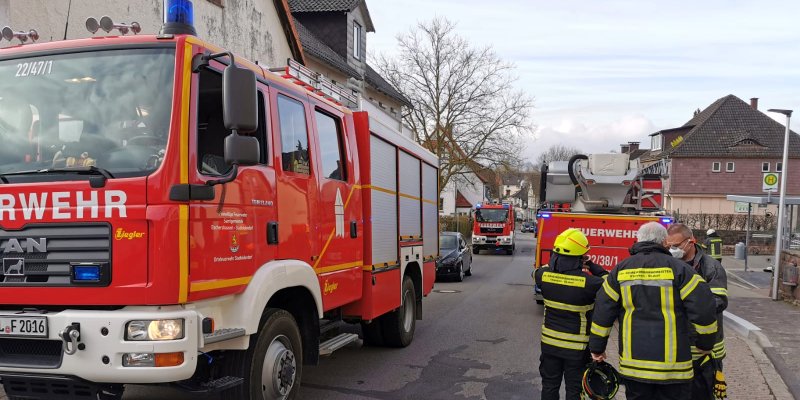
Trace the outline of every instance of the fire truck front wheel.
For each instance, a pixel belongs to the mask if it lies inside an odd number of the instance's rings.
[[[288,400],[297,398],[300,387],[303,366],[301,337],[299,329],[293,316],[288,311],[277,309],[266,309],[259,332],[251,336],[250,345],[248,351],[230,351],[234,355],[225,360],[226,374],[245,378],[243,384],[222,393],[222,400]]]
[[[410,276],[405,276],[403,281],[402,292],[402,303],[399,308],[382,317],[382,328],[385,345],[393,347],[406,347],[412,342],[415,330],[416,314],[416,308],[417,304],[415,287]]]

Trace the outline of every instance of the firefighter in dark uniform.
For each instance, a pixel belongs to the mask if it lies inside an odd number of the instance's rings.
[[[692,231],[686,225],[678,223],[670,226],[668,230],[667,245],[670,252],[673,256],[686,262],[707,282],[715,298],[716,314],[718,329],[712,353],[713,358],[717,360],[717,366],[721,367],[721,360],[726,356],[723,327],[723,312],[728,305],[726,272],[720,263],[705,253],[701,247],[696,244]],[[692,346],[692,356],[696,375],[693,385],[692,400],[712,399],[713,389],[709,383],[711,371],[710,365],[704,367],[699,364],[704,360],[699,350]]]
[[[631,249],[632,256],[624,260],[611,271],[598,294],[593,317],[589,346],[593,360],[604,361],[606,347],[614,322],[619,320],[619,344],[620,358],[619,371],[625,382],[627,400],[684,400],[690,398],[693,375],[691,348],[693,343],[706,355],[712,350],[717,329],[714,298],[707,284],[688,264],[671,256],[665,247],[668,230],[656,221],[642,225],[637,234],[637,242]],[[689,329],[696,331],[696,337],[692,343]]]
[[[542,327],[540,364],[539,369],[542,380],[541,400],[558,400],[561,380],[565,380],[566,400],[576,400],[580,399],[582,374],[591,357],[587,349],[592,313],[596,295],[604,280],[601,276],[608,274],[601,266],[587,260],[585,256],[589,249],[588,239],[579,229],[570,228],[559,234],[554,243],[550,261],[535,272],[535,282],[541,289],[545,307],[545,319]]]
[[[722,260],[722,256],[721,254],[723,241],[715,229],[712,228],[707,230],[707,236],[704,241],[703,246],[710,257],[718,261],[721,265]]]

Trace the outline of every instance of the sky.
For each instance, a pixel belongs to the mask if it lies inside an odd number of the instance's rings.
[[[779,108],[800,109],[800,11],[800,1],[731,1],[713,0],[691,1],[549,0],[366,0],[376,31],[368,36],[367,49],[371,56],[396,52],[397,34],[406,32],[418,23],[436,17],[445,17],[457,24],[456,32],[476,46],[493,46],[499,57],[516,65],[517,86],[535,99],[532,121],[537,131],[524,150],[524,158],[533,162],[538,154],[555,144],[573,146],[587,153],[619,151],[621,142],[640,141],[643,148],[650,148],[650,133],[683,125],[697,108],[703,109],[720,97],[733,94],[747,102],[753,97],[759,97],[759,109]],[[772,115],[783,123],[785,117]]]

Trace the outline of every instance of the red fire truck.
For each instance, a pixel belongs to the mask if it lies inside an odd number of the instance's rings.
[[[172,384],[196,392],[220,392],[225,399],[295,399],[304,367],[359,337],[337,329],[346,323],[361,323],[365,342],[401,348],[411,343],[424,298],[433,288],[438,247],[437,158],[360,108],[356,96],[297,63],[273,72],[195,37],[182,8],[188,0],[168,1],[167,22],[159,35],[105,36],[40,44],[13,45],[0,50],[0,243],[3,267],[0,283],[0,379],[10,398],[120,398],[124,384]],[[31,39],[32,33],[6,30],[11,41]],[[125,26],[104,19],[86,24],[114,29]]]
[[[661,174],[643,174],[637,160],[630,160],[628,154],[594,154],[573,156],[569,161],[556,161],[542,167],[541,191],[540,196],[546,205],[537,212],[538,230],[534,269],[548,263],[555,238],[567,228],[578,228],[587,236],[591,249],[588,255],[589,259],[609,270],[629,255],[628,249],[636,242],[636,233],[640,226],[649,222],[658,222],[668,226],[674,219],[663,214],[661,205]],[[534,292],[537,303],[543,304],[537,287]]]
[[[513,254],[515,247],[515,216],[513,204],[478,204],[474,211],[474,216],[472,240],[472,248],[473,254],[478,254],[483,248],[492,252],[499,250],[506,252],[506,254]]]

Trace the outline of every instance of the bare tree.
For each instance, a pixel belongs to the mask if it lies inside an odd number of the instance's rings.
[[[552,161],[567,161],[574,155],[581,154],[581,151],[576,148],[558,144],[550,147],[538,156],[536,165],[539,169],[544,164],[548,164]]]
[[[440,188],[444,188],[452,177],[476,166],[491,168],[519,163],[526,139],[532,137],[533,127],[529,120],[533,105],[533,99],[520,90],[514,89],[515,78],[512,73],[514,67],[500,59],[490,47],[477,48],[455,33],[455,25],[446,19],[438,18],[417,25],[408,32],[398,36],[399,53],[393,57],[381,56],[377,61],[382,74],[412,102],[414,108],[405,110],[404,120],[415,132],[417,141],[440,157]]]

